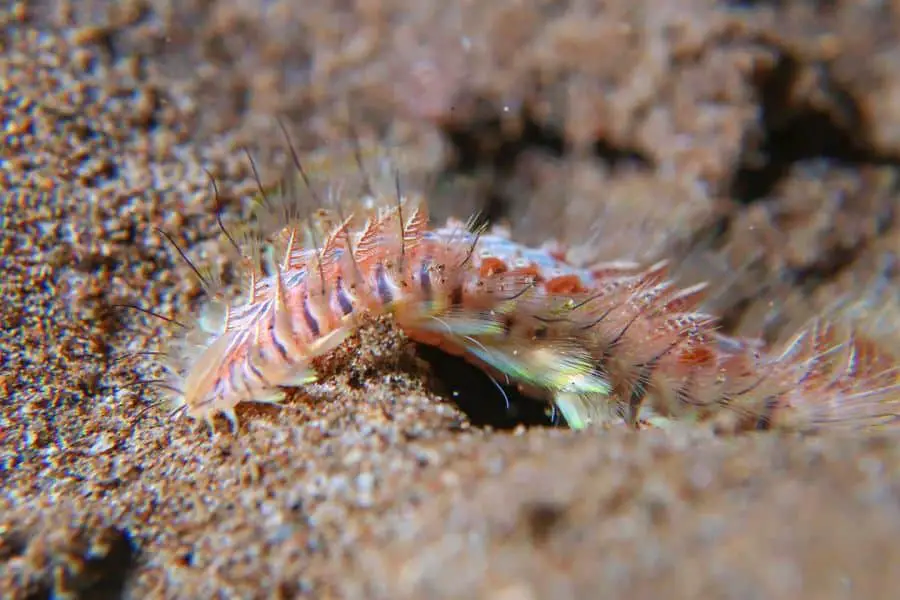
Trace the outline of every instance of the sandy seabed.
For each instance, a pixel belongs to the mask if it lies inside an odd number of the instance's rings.
[[[776,339],[843,299],[883,345],[900,348],[898,169],[900,162],[900,10],[894,3],[655,1],[442,3],[438,2],[265,2],[245,0],[104,2],[43,0],[0,7],[2,112],[0,246],[0,594],[4,598],[490,598],[894,598],[900,580],[900,452],[895,437],[752,435],[724,439],[700,430],[569,432],[507,409],[489,385],[455,400],[422,357],[387,320],[374,321],[320,365],[323,380],[291,398],[282,410],[243,410],[240,436],[210,435],[158,408],[133,421],[154,395],[134,383],[149,374],[123,354],[154,348],[162,334],[157,321],[110,306],[138,302],[170,316],[197,309],[203,301],[197,284],[153,227],[170,230],[203,267],[222,269],[225,243],[216,225],[206,168],[219,183],[227,228],[246,218],[246,198],[255,185],[242,147],[251,149],[267,182],[281,173],[286,157],[274,118],[285,119],[304,155],[321,154],[353,133],[393,150],[407,178],[433,182],[432,209],[438,218],[481,211],[525,241],[566,240],[585,259],[672,259],[683,281],[713,280],[712,304],[730,331]]]

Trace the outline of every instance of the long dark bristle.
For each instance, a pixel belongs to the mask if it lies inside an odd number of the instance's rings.
[[[156,231],[163,235],[177,251],[181,257],[190,267],[206,289],[211,289],[211,284],[204,276],[196,266],[188,257],[182,249],[168,233],[162,229],[157,227]]]
[[[236,251],[240,254],[241,250],[239,246],[231,235],[224,226],[221,217],[221,208],[220,197],[218,187],[215,179],[211,172],[204,168],[205,172],[209,178],[214,190],[214,206],[216,221],[220,229]]]
[[[351,121],[347,125],[350,132],[350,138],[353,146],[354,158],[358,168],[363,177],[363,181],[365,187],[364,191],[367,196],[374,197],[375,193],[371,183],[371,178],[365,167],[362,154],[362,147],[357,133]]]
[[[279,126],[288,145],[288,148],[293,162],[310,193],[316,205],[323,206],[323,205],[319,200],[308,176],[302,165],[295,147],[284,123],[279,118],[278,122]]]
[[[360,281],[366,282],[365,276],[363,276],[361,268],[357,260],[353,246],[352,235],[347,235],[346,238],[347,250],[357,276]],[[339,201],[336,205],[336,209],[342,224],[346,222],[346,218]]]
[[[474,238],[471,244],[463,261],[460,263],[459,268],[464,267],[471,259],[474,253],[480,239],[483,234],[484,229],[475,232]]]
[[[278,123],[281,129],[289,149],[294,164],[301,176],[305,185],[317,206],[324,206],[319,200],[308,176],[300,161],[299,156],[288,132],[283,122],[279,118]],[[325,276],[321,258],[321,248],[315,231],[315,227],[310,214],[309,218],[310,232],[315,250],[317,259],[317,263],[323,295],[327,294],[327,282]]]
[[[155,386],[175,392],[180,394],[180,391],[169,384],[163,379],[137,379],[123,384],[119,384],[119,388],[125,388],[147,386]]]
[[[128,352],[110,359],[110,364],[118,364],[130,358],[157,356],[168,356],[168,353],[161,351],[138,351],[134,352]]]
[[[166,403],[166,400],[160,400],[149,404],[139,411],[131,421],[130,426],[132,432],[137,423],[153,409]],[[171,418],[181,412],[183,412],[187,409],[187,405],[182,405],[169,412],[166,418]]]
[[[143,308],[139,306],[130,304],[111,304],[111,308],[126,308],[138,311],[148,315],[186,329],[189,327],[181,322],[169,317],[164,316],[151,310]]]
[[[259,193],[263,202],[267,207],[271,207],[267,193],[262,183],[259,173],[252,155],[247,147],[242,147],[243,150],[246,155]]]
[[[402,199],[399,169],[395,169],[394,174],[397,208],[400,231],[400,243],[401,265],[405,258],[405,226],[402,209]]]

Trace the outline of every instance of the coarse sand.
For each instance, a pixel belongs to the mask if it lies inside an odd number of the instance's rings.
[[[168,230],[200,266],[229,275],[207,170],[216,179],[226,229],[245,219],[255,184],[243,147],[250,149],[266,183],[283,173],[287,156],[274,119],[287,122],[301,152],[328,178],[344,171],[318,159],[352,135],[392,149],[406,181],[429,181],[435,216],[484,214],[527,242],[563,239],[581,260],[671,257],[682,281],[713,280],[711,304],[729,330],[776,340],[813,315],[837,308],[892,350],[900,348],[898,181],[900,158],[900,70],[897,3],[678,0],[466,3],[218,0],[16,1],[0,7],[0,77],[3,138],[0,155],[0,598],[489,598],[895,598],[900,582],[900,449],[891,435],[805,437],[764,433],[727,438],[683,425],[670,430],[573,432],[557,427],[521,398],[508,410],[494,387],[462,384],[480,375],[409,343],[388,318],[375,319],[318,364],[321,381],[293,394],[283,406],[243,409],[239,435],[210,433],[155,406],[147,357],[166,337],[160,319],[115,305],[137,304],[172,318],[203,306],[202,288],[155,228]]]

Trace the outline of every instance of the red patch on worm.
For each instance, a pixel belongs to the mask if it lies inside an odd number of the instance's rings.
[[[697,346],[685,349],[680,352],[678,357],[681,364],[693,366],[700,366],[710,364],[715,361],[716,355],[712,350],[706,347]]]
[[[576,294],[585,292],[586,290],[582,284],[580,277],[574,274],[568,274],[555,277],[545,282],[544,286],[547,291],[552,294]]]
[[[504,261],[495,257],[484,257],[479,269],[479,273],[482,278],[487,278],[497,274],[508,272],[508,267]]]

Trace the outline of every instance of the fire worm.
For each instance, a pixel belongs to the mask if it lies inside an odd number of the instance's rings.
[[[316,381],[312,360],[334,349],[352,333],[365,315],[391,314],[408,338],[462,357],[497,378],[518,386],[525,394],[556,407],[570,427],[578,430],[593,424],[665,425],[673,420],[709,421],[730,431],[772,429],[803,431],[894,428],[900,423],[900,380],[896,361],[870,341],[835,323],[815,322],[782,347],[763,349],[755,342],[719,334],[715,316],[700,311],[705,285],[679,288],[668,278],[665,261],[646,267],[624,262],[583,268],[567,263],[562,252],[527,247],[511,240],[501,229],[483,230],[455,221],[433,228],[423,198],[394,189],[388,194],[374,193],[354,204],[379,207],[364,220],[320,208],[312,218],[304,208],[314,191],[292,177],[276,192],[260,194],[256,232],[238,245],[245,283],[240,301],[214,300],[207,312],[176,335],[163,358],[177,410],[210,424],[217,414],[236,424],[235,407],[244,402],[279,402],[287,389]],[[309,180],[295,159],[306,185]]]

